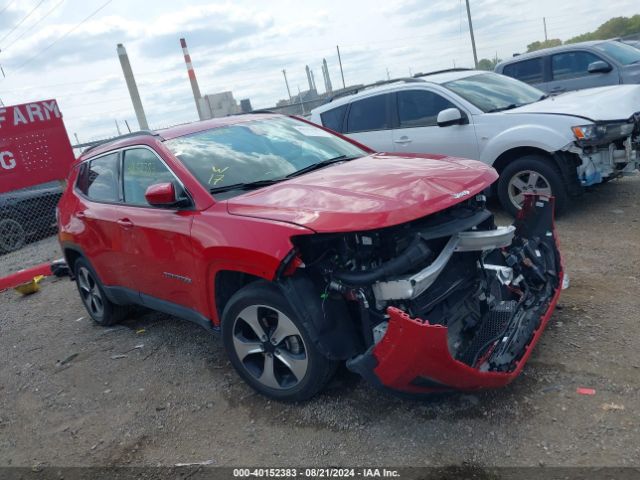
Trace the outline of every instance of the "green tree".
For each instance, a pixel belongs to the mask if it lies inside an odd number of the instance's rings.
[[[637,14],[631,17],[614,17],[602,24],[594,31],[579,35],[569,39],[564,43],[573,43],[592,40],[601,40],[610,38],[619,37],[640,33],[640,14]]]
[[[559,39],[550,39],[545,41],[536,41],[532,43],[527,46],[527,53],[546,48],[548,48],[557,46],[562,45],[562,41]]]
[[[501,59],[496,58],[490,59],[484,58],[478,61],[478,69],[483,70],[489,71],[493,71],[495,67],[501,60]]]

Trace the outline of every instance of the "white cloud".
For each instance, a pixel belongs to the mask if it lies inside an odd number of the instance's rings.
[[[322,85],[320,63],[326,57],[335,88],[341,84],[335,46],[340,45],[347,84],[364,83],[386,78],[386,68],[395,76],[456,66],[471,66],[472,60],[464,2],[452,0],[407,0],[403,1],[273,0],[266,2],[250,0],[211,2],[203,0],[115,1],[64,39],[57,40],[105,1],[68,0],[42,21],[42,16],[60,0],[48,0],[1,45],[14,44],[0,53],[0,62],[8,76],[0,82],[0,97],[7,105],[43,98],[58,98],[70,133],[77,132],[82,140],[115,134],[115,119],[137,126],[116,53],[116,43],[125,43],[151,125],[160,126],[195,120],[196,113],[178,38],[186,37],[203,94],[232,89],[237,99],[248,97],[256,108],[271,106],[287,95],[281,71],[285,68],[293,92],[307,88],[305,64],[313,68],[317,84]],[[479,56],[506,58],[525,49],[527,44],[543,38],[542,17],[546,16],[549,36],[564,39],[593,29],[610,17],[636,14],[636,0],[613,0],[606,2],[569,0],[560,4],[551,0],[530,1],[470,0]],[[0,17],[0,39],[40,0],[20,0]],[[44,55],[38,53],[57,41]],[[28,29],[40,19],[38,28]]]

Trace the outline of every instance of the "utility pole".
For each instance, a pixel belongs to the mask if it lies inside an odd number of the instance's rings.
[[[547,32],[546,17],[543,17],[544,32],[545,42],[549,41],[548,40]]]
[[[472,22],[470,9],[469,0],[466,0],[466,6],[468,17],[469,27],[472,46],[474,59],[475,68],[478,68],[478,61],[474,36]]]
[[[386,67],[387,79],[388,80],[390,80],[390,73],[388,67]]]
[[[114,120],[115,122],[116,127],[118,135],[118,136],[122,135],[119,125],[117,120]]]
[[[117,44],[117,51],[125,79],[128,88],[140,129],[143,130],[148,130],[149,128],[134,76],[132,70],[126,50],[123,44]]]
[[[282,70],[282,71],[284,78],[290,102],[291,104],[292,100],[292,99],[288,82],[285,69]]]
[[[337,50],[338,57],[341,74],[343,84],[343,88],[346,88],[346,84],[345,83],[343,70],[340,53],[339,46],[336,46]]]

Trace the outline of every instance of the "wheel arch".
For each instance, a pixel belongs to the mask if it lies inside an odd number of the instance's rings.
[[[223,312],[228,302],[236,292],[253,282],[260,280],[269,280],[262,277],[242,270],[234,269],[221,269],[216,271],[213,281],[213,295],[214,307],[213,311],[217,318],[217,324],[221,321]]]
[[[547,151],[537,147],[527,146],[522,146],[509,149],[500,154],[493,163],[493,166],[500,175],[510,162],[526,155],[538,155],[542,156],[554,162],[553,155]]]
[[[81,248],[74,245],[67,245],[69,244],[63,246],[63,255],[71,273],[73,278],[75,274],[74,268],[76,261],[80,258],[87,258]]]
[[[498,156],[492,165],[500,175],[510,162],[522,157],[529,155],[538,155],[548,160],[554,167],[558,169],[570,195],[573,196],[578,196],[583,193],[583,189],[578,179],[577,171],[577,167],[580,163],[579,157],[572,153],[564,151],[549,152],[541,148],[530,146],[513,147],[505,151]],[[495,193],[497,183],[493,184],[493,193]]]

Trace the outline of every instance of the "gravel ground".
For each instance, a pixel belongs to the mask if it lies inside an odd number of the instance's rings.
[[[402,400],[374,390],[349,372],[341,371],[325,393],[302,405],[282,405],[255,394],[240,380],[227,361],[220,341],[196,326],[157,313],[140,313],[118,327],[103,329],[89,322],[73,284],[66,279],[45,281],[41,292],[23,299],[11,290],[0,294],[0,351],[3,357],[0,372],[0,466],[166,465],[213,460],[215,465],[327,466],[332,465],[474,465],[480,469],[491,466],[640,466],[640,341],[637,334],[640,317],[640,176],[609,183],[585,195],[575,207],[557,222],[571,287],[563,293],[559,306],[522,376],[507,388],[476,394],[453,394],[426,401]],[[595,396],[577,395],[576,387],[594,388]]]

